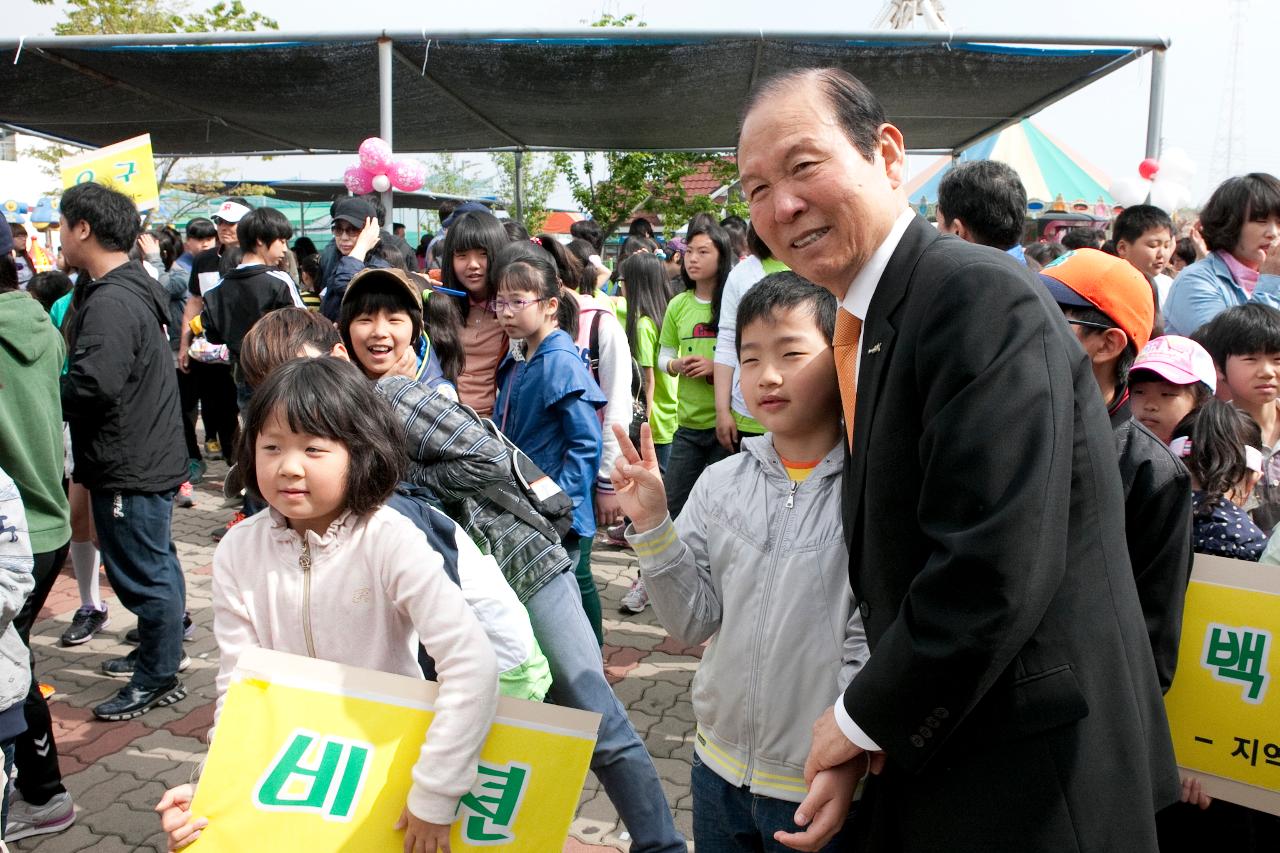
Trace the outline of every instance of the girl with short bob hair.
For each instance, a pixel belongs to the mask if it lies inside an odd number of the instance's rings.
[[[1269,174],[1252,173],[1227,179],[1213,193],[1201,213],[1197,227],[1207,246],[1208,254],[1200,260],[1185,267],[1176,278],[1164,305],[1166,333],[1188,336],[1227,308],[1251,302],[1258,302],[1280,308],[1280,180]]]
[[[442,559],[412,520],[385,504],[406,466],[403,430],[389,407],[350,364],[331,357],[295,359],[272,372],[251,399],[239,459],[248,488],[271,507],[231,528],[214,554],[213,583],[214,631],[219,647],[218,711],[243,650],[255,646],[421,679],[416,650],[419,641],[435,662],[439,686],[431,732],[414,766],[408,800],[397,827],[405,830],[405,849],[446,849],[461,795],[474,785],[480,750],[496,711],[499,672],[492,646],[461,593],[442,568]],[[157,807],[172,850],[186,845],[209,823],[191,814],[192,785],[169,789]]]

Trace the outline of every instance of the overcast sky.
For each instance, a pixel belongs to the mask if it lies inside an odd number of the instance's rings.
[[[1225,126],[1230,59],[1235,50],[1230,11],[1238,5],[1247,15],[1238,63],[1233,172],[1280,170],[1280,121],[1276,109],[1274,62],[1266,59],[1266,46],[1280,31],[1280,3],[1273,0],[1072,0],[1055,4],[1010,0],[944,0],[945,15],[956,32],[1098,35],[1165,35],[1173,41],[1167,60],[1164,145],[1183,147],[1199,167],[1192,193],[1201,202],[1224,168],[1213,161],[1219,128]],[[755,0],[698,3],[685,0],[548,0],[538,3],[479,0],[451,3],[387,0],[366,5],[344,0],[244,0],[246,6],[277,19],[282,31],[451,30],[509,27],[572,28],[601,14],[634,12],[654,27],[698,29],[741,28],[842,31],[866,30],[883,5],[882,0],[808,0],[802,3]],[[1150,59],[1142,59],[1050,107],[1034,118],[1037,123],[1112,177],[1135,174],[1145,146]],[[264,167],[271,177],[337,178],[351,157],[283,158],[243,166],[247,177],[262,177]],[[29,0],[4,0],[9,13],[0,17],[0,36],[48,34],[61,15],[60,9],[33,5]],[[913,157],[913,169],[923,168],[928,161]],[[553,200],[572,205],[563,190]],[[194,7],[212,4],[196,0]]]

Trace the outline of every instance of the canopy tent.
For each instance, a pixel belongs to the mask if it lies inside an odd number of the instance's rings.
[[[913,207],[936,205],[939,183],[957,161],[996,160],[1011,166],[1021,178],[1033,210],[1049,208],[1060,196],[1069,209],[1081,205],[1092,213],[1101,202],[1103,217],[1108,214],[1114,202],[1107,188],[1110,182],[1106,175],[1028,120],[1024,120],[967,148],[954,158],[940,158],[908,182],[906,190]]]
[[[902,32],[816,33],[708,32],[584,28],[557,32],[289,34],[270,32],[45,37],[0,43],[14,58],[0,63],[0,122],[28,132],[96,147],[149,131],[157,155],[353,152],[363,138],[377,133],[402,152],[514,149],[517,153],[516,209],[519,214],[521,152],[529,150],[727,150],[735,146],[738,111],[754,82],[785,69],[829,65],[846,68],[871,86],[913,150],[942,153],[961,150],[1152,51],[1153,57],[1147,155],[1156,156],[1161,123],[1165,39]],[[680,121],[655,105],[680,102]]]
[[[308,203],[321,203],[326,207],[336,199],[349,194],[344,184],[339,181],[301,180],[275,180],[259,181],[245,179],[241,181],[224,183],[221,193],[233,196],[240,185],[269,186],[273,191],[272,198],[284,201]],[[508,203],[492,197],[475,197],[436,193],[426,190],[411,192],[393,190],[394,209],[439,210],[442,202],[447,200],[458,203],[475,202],[494,208],[504,209]]]

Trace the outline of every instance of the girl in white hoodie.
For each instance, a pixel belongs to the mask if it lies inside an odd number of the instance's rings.
[[[457,587],[440,568],[441,557],[411,520],[384,505],[403,472],[405,443],[399,421],[353,366],[335,358],[293,360],[274,371],[252,397],[239,460],[246,482],[271,508],[233,527],[215,551],[213,573],[214,632],[220,648],[219,709],[240,653],[252,645],[413,677],[421,677],[416,654],[419,641],[436,663],[439,685],[434,719],[413,772],[408,802],[397,827],[406,829],[405,850],[446,850],[459,799],[474,784],[479,752],[496,710],[498,665],[488,639]],[[173,850],[191,843],[209,822],[190,815],[191,785],[168,790],[158,807]]]

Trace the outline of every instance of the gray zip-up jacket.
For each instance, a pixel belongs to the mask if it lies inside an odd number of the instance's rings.
[[[630,526],[625,534],[637,554],[649,597],[664,628],[679,641],[692,646],[711,638],[693,682],[692,697],[697,729],[695,752],[701,761],[733,786],[749,786],[753,793],[800,803],[807,791],[803,775],[813,722],[830,707],[869,656],[865,633],[848,581],[848,550],[843,536],[840,487],[845,448],[834,447],[803,483],[791,482],[768,436],[743,439],[742,452],[705,469],[677,520],[640,534]]]

